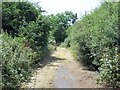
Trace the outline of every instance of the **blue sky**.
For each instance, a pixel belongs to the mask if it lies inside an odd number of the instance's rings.
[[[47,11],[48,13],[45,14],[55,14],[60,13],[66,11],[71,11],[78,14],[78,16],[80,16],[84,15],[85,12],[89,12],[94,9],[100,5],[100,0],[28,0],[35,3],[36,2],[41,2],[39,3],[42,8],[43,9]]]

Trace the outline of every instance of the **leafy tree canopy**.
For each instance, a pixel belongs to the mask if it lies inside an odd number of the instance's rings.
[[[50,17],[51,21],[51,26],[52,24],[51,29],[52,27],[52,32],[51,33],[55,40],[57,44],[59,44],[64,41],[64,40],[67,36],[67,31],[68,27],[75,23],[77,19],[77,14],[72,13],[74,12],[68,11],[63,12],[65,13],[59,13],[55,15],[51,15]]]

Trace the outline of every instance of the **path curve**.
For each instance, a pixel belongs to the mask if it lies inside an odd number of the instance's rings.
[[[43,68],[39,67],[35,70],[33,72],[30,82],[25,85],[25,87],[30,88],[100,88],[103,86],[96,84],[97,73],[92,71],[90,71],[83,69],[83,66],[79,64],[80,63],[75,60],[74,59],[72,55],[69,50],[68,50],[64,48],[58,47],[56,51],[49,56],[44,59],[43,63],[46,65],[42,67]]]

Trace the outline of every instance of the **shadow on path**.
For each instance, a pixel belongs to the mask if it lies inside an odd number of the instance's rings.
[[[48,55],[48,56],[41,60],[41,65],[42,63],[43,67],[49,64],[49,65],[54,62],[58,62],[59,64],[60,61],[64,61],[66,59],[64,58],[59,58],[54,56]]]

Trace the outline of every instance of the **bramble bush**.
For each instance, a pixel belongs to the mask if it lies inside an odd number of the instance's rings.
[[[23,38],[19,38],[17,37],[13,39],[12,37],[4,34],[2,37],[2,43],[0,45],[0,57],[2,57],[2,83],[3,87],[10,87],[15,88],[13,87],[18,87],[22,84],[20,83],[23,82],[27,80],[28,80],[28,79],[30,75],[32,63],[34,62],[34,57],[35,59],[36,54],[33,50],[28,47],[25,47],[24,42],[25,40]]]
[[[120,87],[120,79],[119,81],[120,70],[117,69],[120,69],[120,68],[117,67],[120,66],[120,59],[116,58],[118,57],[118,51],[115,51],[115,48],[118,48],[119,38],[119,31],[118,27],[119,23],[118,18],[118,3],[112,3],[104,2],[100,7],[95,9],[94,11],[89,14],[87,14],[81,18],[81,20],[76,23],[71,27],[70,28],[68,37],[65,41],[69,40],[70,41],[66,43],[66,47],[68,44],[72,48],[73,52],[74,55],[77,60],[79,60],[85,65],[90,68],[95,69],[99,71],[99,81],[104,82],[105,82],[111,86],[114,87]],[[103,58],[104,54],[108,56]],[[117,73],[113,73],[117,71],[119,73],[115,74]],[[110,63],[108,64],[105,63]]]
[[[36,52],[37,52],[37,59],[35,60],[41,60],[41,59],[45,54],[48,50],[47,48],[48,44],[48,35],[50,28],[49,22],[46,22],[48,21],[43,19],[45,18],[46,20],[46,17],[43,18],[43,16],[39,18],[34,22],[35,21],[33,21],[29,23],[25,23],[27,22],[23,23],[26,25],[24,27],[20,27],[21,35],[19,36],[24,37],[25,37],[26,41],[26,43],[29,47],[30,45],[30,48]]]
[[[47,16],[41,14],[45,11],[40,9],[42,8],[41,7],[27,1],[25,2],[3,2],[2,5],[2,13],[3,11],[2,20],[3,23],[2,24],[3,31],[6,32],[13,37],[24,37],[26,40],[26,42],[25,42],[27,46],[31,46],[29,47],[37,53],[36,61],[38,61],[43,57],[46,52],[48,52],[47,46],[48,42],[48,35],[50,28],[50,26],[49,21]]]
[[[100,76],[99,77],[98,82],[101,83],[105,82],[106,85],[111,86],[115,88],[118,87],[116,88],[120,87],[120,55],[118,55],[118,47],[115,47],[117,48],[113,48],[112,50],[109,50],[109,48],[106,48],[106,52],[107,50],[106,54],[105,52],[102,58],[100,60],[101,67],[99,68],[100,72]]]
[[[2,76],[2,80],[3,86],[10,87],[19,87],[21,83],[27,80],[30,75],[31,69],[31,67],[35,65],[41,60],[44,55],[46,55],[46,51],[48,54],[48,33],[50,29],[50,25],[47,16],[42,15],[42,11],[40,6],[39,8],[38,6],[27,1],[25,2],[3,2],[2,5],[2,26],[3,32],[9,34],[7,35],[3,35],[2,42],[3,42],[0,47],[0,54],[2,58],[3,64]]]

